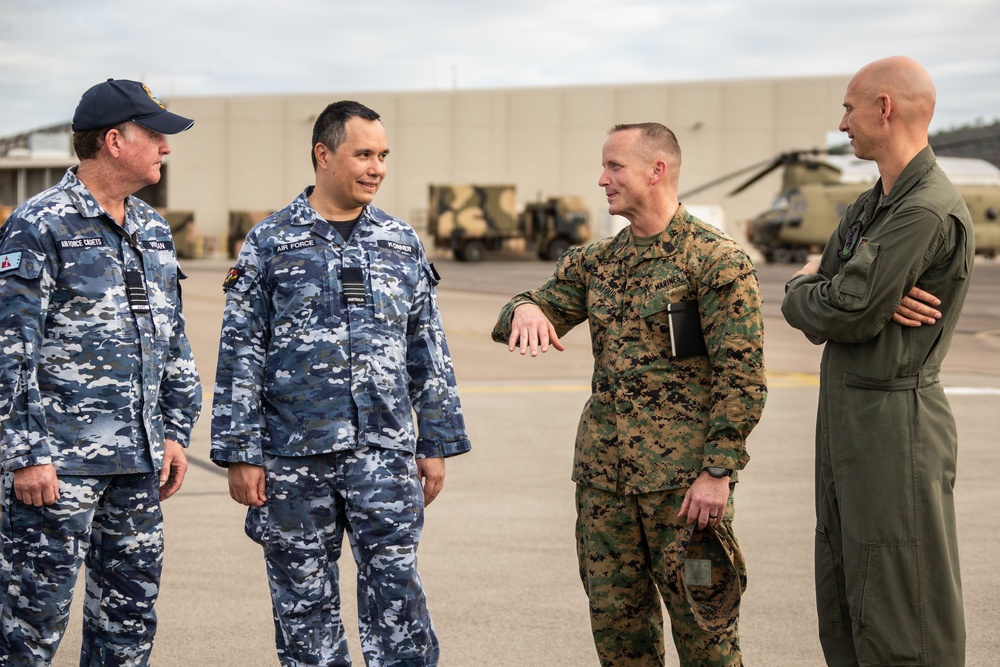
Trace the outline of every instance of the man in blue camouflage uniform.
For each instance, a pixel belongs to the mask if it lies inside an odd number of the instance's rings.
[[[675,645],[682,665],[725,666],[742,665],[737,629],[740,596],[745,585],[745,566],[733,530],[733,483],[748,459],[744,442],[761,415],[766,395],[762,350],[762,305],[755,269],[743,250],[728,236],[690,215],[676,198],[681,152],[672,131],[657,123],[615,126],[603,146],[601,186],[606,190],[610,213],[626,217],[632,224],[615,237],[569,251],[557,262],[554,276],[540,288],[517,295],[501,311],[492,339],[524,354],[563,348],[559,337],[581,322],[589,322],[594,359],[593,392],[578,426],[573,474],[577,487],[577,544],[581,576],[590,602],[592,629],[599,656],[604,667],[660,667],[665,664],[661,596],[669,612]]]
[[[328,106],[313,126],[312,157],[317,181],[288,206],[252,228],[224,285],[227,298],[221,337],[212,426],[212,459],[229,468],[230,494],[249,507],[245,530],[264,550],[272,598],[278,656],[283,665],[351,665],[340,612],[337,562],[346,530],[358,567],[358,603],[362,650],[368,666],[436,666],[439,649],[415,563],[425,506],[442,490],[446,458],[470,449],[434,290],[438,280],[412,227],[371,205],[386,173],[387,141],[378,114],[357,102],[343,101]]]
[[[69,170],[59,184],[22,204],[0,229],[0,457],[3,469],[0,532],[0,665],[49,665],[66,627],[76,576],[85,562],[87,574],[81,665],[148,665],[156,626],[155,609],[163,555],[161,502],[180,488],[187,466],[184,450],[201,406],[201,387],[184,330],[177,263],[168,224],[153,209],[130,194],[159,181],[162,158],[171,151],[164,135],[187,130],[194,122],[168,112],[141,82],[109,79],[84,93],[73,119],[74,145],[81,164]]]

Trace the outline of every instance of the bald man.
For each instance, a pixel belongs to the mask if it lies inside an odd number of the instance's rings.
[[[937,165],[926,136],[935,105],[935,87],[926,71],[911,59],[894,57],[868,64],[849,81],[840,130],[848,134],[856,157],[876,161],[881,179],[849,207],[819,260],[805,265],[787,284],[782,310],[787,321],[815,344],[825,344],[821,367],[816,447],[816,588],[820,638],[828,665],[964,665],[965,634],[953,497],[958,441],[954,420],[938,378],[969,286],[974,256],[973,224],[964,201]]]

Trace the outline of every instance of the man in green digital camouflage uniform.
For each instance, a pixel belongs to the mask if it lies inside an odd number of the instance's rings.
[[[581,576],[589,598],[595,643],[603,666],[663,666],[664,650],[660,596],[668,606],[676,649],[684,665],[742,665],[737,628],[739,600],[746,581],[742,556],[732,530],[733,510],[732,490],[737,471],[748,463],[744,441],[760,417],[766,395],[762,350],[761,300],[755,269],[741,247],[724,234],[690,215],[676,198],[681,153],[672,131],[656,122],[614,127],[603,147],[603,171],[599,184],[606,191],[610,213],[626,217],[632,224],[616,236],[569,252],[558,261],[554,276],[540,288],[515,296],[502,310],[492,338],[533,357],[552,346],[562,351],[559,336],[588,320],[595,361],[591,395],[577,432],[573,478],[577,485],[577,541]],[[682,331],[674,317],[690,314],[693,331]],[[685,305],[692,310],[670,313]]]
[[[816,447],[816,587],[820,639],[829,666],[926,665],[956,667],[964,664],[965,637],[953,495],[957,453],[956,426],[938,376],[969,287],[974,256],[972,223],[965,202],[937,165],[926,138],[935,103],[934,84],[919,63],[897,56],[869,64],[851,79],[844,100],[845,112],[840,129],[848,134],[857,157],[876,161],[881,180],[849,207],[819,261],[808,264],[788,283],[782,309],[787,321],[814,342],[826,344],[822,360]]]

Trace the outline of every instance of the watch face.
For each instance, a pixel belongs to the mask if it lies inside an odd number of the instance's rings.
[[[706,468],[710,475],[714,477],[719,478],[728,476],[732,474],[732,470],[720,467],[712,466]]]

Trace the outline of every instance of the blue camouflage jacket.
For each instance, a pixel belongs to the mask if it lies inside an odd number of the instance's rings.
[[[248,235],[237,262],[224,283],[227,296],[221,335],[213,410],[211,458],[218,463],[243,462],[260,465],[263,453],[278,456],[305,456],[372,446],[413,452],[419,457],[448,457],[470,450],[454,374],[433,289],[438,281],[413,228],[370,205],[366,206],[350,239],[346,241],[309,205],[310,186],[289,206],[259,223]]]
[[[162,468],[165,438],[186,444],[201,408],[201,386],[184,328],[177,261],[168,224],[150,206],[132,196],[127,199],[125,226],[118,225],[98,204],[71,167],[60,183],[20,205],[0,229],[0,461],[5,470],[52,462],[59,473],[97,475],[152,471]],[[146,296],[147,306],[135,291],[135,307],[131,306],[125,279],[131,279]]]

